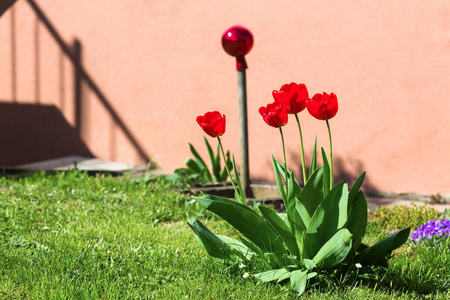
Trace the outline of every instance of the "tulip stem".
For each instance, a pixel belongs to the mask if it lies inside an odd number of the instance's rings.
[[[226,158],[221,141],[220,136],[217,136],[218,141],[221,151],[225,164],[225,168],[230,179],[233,187],[236,193],[239,194],[240,194],[239,191],[236,186],[232,177],[229,169],[227,165],[227,161]],[[239,175],[235,174],[236,177]]]
[[[299,133],[301,148],[301,157],[302,163],[303,181],[303,186],[307,185],[306,184],[306,173],[305,166],[304,149],[303,143],[302,132],[300,122],[298,116],[298,114],[295,114],[296,120],[298,125]]]
[[[333,187],[333,165],[332,148],[332,142],[331,131],[330,126],[328,120],[326,120],[327,127],[328,129],[329,136],[329,140],[330,158],[330,189],[334,188]]]
[[[286,194],[286,199],[288,196],[288,176],[287,163],[286,158],[285,145],[283,132],[281,127],[279,127],[280,132],[281,136],[282,144],[283,153],[284,163],[285,174]]]

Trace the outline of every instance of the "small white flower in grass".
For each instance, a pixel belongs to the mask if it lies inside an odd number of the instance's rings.
[[[362,265],[360,263],[356,263],[355,265],[357,269],[358,267],[358,269],[362,268]]]
[[[42,228],[45,230],[49,230],[49,227],[45,226]]]
[[[244,273],[242,277],[245,278],[247,278],[251,275],[249,273],[245,273],[245,275]]]
[[[197,201],[194,199],[190,201],[190,204],[193,204]]]
[[[240,267],[241,269],[246,267],[246,265],[242,264],[241,262],[239,265],[239,269]]]
[[[75,189],[72,189],[71,192],[73,195],[75,193]]]

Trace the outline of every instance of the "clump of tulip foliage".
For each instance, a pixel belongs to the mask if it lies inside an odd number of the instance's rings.
[[[195,217],[188,217],[188,223],[195,233],[198,240],[212,258],[228,264],[238,264],[250,260],[262,262],[267,271],[252,275],[263,282],[278,282],[289,280],[293,290],[300,294],[304,292],[308,280],[314,277],[321,271],[337,267],[341,264],[369,266],[387,266],[387,259],[391,252],[402,245],[408,238],[410,228],[401,230],[371,246],[362,243],[367,223],[367,203],[361,188],[365,174],[361,175],[350,190],[345,180],[335,185],[333,181],[333,164],[331,132],[329,120],[337,114],[338,104],[336,95],[332,93],[315,94],[311,99],[304,84],[290,83],[273,92],[274,102],[260,108],[259,112],[266,124],[279,130],[283,149],[283,163],[271,156],[276,180],[286,211],[282,213],[276,212],[272,207],[261,205],[253,209],[247,206],[244,193],[236,169],[234,158],[232,164],[235,181],[231,181],[235,190],[235,201],[214,195],[204,195],[194,198],[198,203],[219,216],[234,227],[240,233],[239,240],[214,234]],[[302,133],[299,114],[306,109],[313,117],[326,122],[329,135],[329,153],[321,148],[323,166],[317,166],[316,147],[315,141],[309,173],[306,173]],[[299,132],[302,167],[303,186],[299,184],[286,162],[285,145],[282,127],[288,123],[289,115],[294,115]],[[216,111],[198,117],[197,122],[208,136],[216,138],[224,156],[221,137],[225,132],[225,116]],[[229,169],[227,174],[232,178]]]

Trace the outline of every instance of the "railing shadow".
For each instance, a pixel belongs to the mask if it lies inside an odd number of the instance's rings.
[[[81,44],[79,40],[74,40],[73,45],[69,46],[62,38],[56,29],[42,10],[34,0],[26,0],[31,7],[36,16],[57,44],[64,56],[68,58],[74,70],[74,126],[77,133],[81,136],[83,123],[82,120],[84,103],[83,98],[82,86],[86,86],[95,95],[115,124],[120,130],[136,151],[142,161],[150,162],[150,158],[114,108],[112,106],[103,92],[98,86],[83,66],[81,58],[82,52]],[[12,78],[13,90],[13,102],[15,102],[15,79]],[[12,45],[12,50],[14,53],[14,45]],[[13,66],[15,64],[13,56]],[[13,76],[14,78],[14,66],[13,68]]]
[[[18,0],[3,0],[1,1],[0,2],[0,16],[9,8]]]

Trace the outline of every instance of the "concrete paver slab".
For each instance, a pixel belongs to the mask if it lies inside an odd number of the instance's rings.
[[[111,172],[120,173],[130,171],[135,169],[135,166],[128,164],[123,163],[106,161],[95,158],[82,156],[68,156],[70,157],[65,157],[48,160],[44,161],[21,165],[14,167],[14,169],[25,170],[59,171],[67,170],[76,169],[87,171],[106,172]]]
[[[374,210],[382,206],[385,206],[391,209],[395,206],[406,205],[408,206],[414,203],[418,206],[424,205],[425,204],[429,207],[433,208],[439,212],[444,213],[446,209],[450,209],[450,203],[443,204],[437,203],[431,203],[422,201],[418,201],[403,199],[388,198],[372,197],[366,197],[369,206],[369,210]]]

